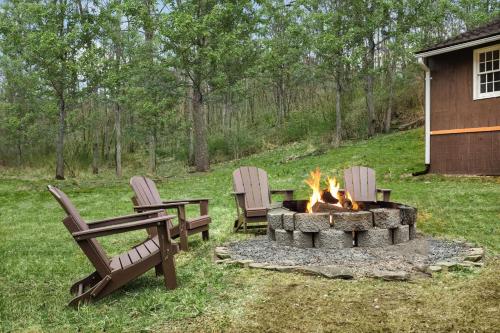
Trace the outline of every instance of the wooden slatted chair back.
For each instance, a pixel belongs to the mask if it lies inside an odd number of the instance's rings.
[[[262,208],[267,209],[270,205],[270,192],[267,173],[262,169],[255,167],[240,167],[233,172],[233,190],[236,192],[245,192],[245,206],[241,209],[255,209]]]
[[[366,201],[377,202],[377,194],[375,172],[373,169],[365,167],[359,166],[355,166],[345,170],[344,171],[345,190],[348,191],[354,201]]]
[[[135,194],[135,200],[134,204],[139,206],[156,205],[163,204],[158,190],[154,182],[150,179],[146,177],[142,176],[133,176],[130,180],[130,184]],[[150,238],[157,236],[157,228],[148,228],[147,231]],[[164,211],[157,216],[163,216],[165,215]],[[170,220],[169,222],[169,226],[172,227]]]
[[[59,203],[67,214],[67,216],[63,221],[63,222],[67,229],[71,234],[78,231],[88,230],[89,228],[80,215],[78,211],[64,192],[50,185],[48,187],[49,191]],[[110,260],[102,247],[96,239],[92,237],[92,239],[83,240],[77,242],[80,247],[101,277],[108,275],[111,271],[110,266]]]

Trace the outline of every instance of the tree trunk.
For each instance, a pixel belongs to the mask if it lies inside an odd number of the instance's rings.
[[[193,89],[193,114],[194,136],[194,155],[196,171],[203,172],[208,171],[209,167],[209,155],[208,150],[207,129],[203,96],[199,83],[195,82]]]
[[[93,155],[92,162],[92,173],[96,175],[99,173],[99,154],[98,139],[96,134],[96,138],[93,144],[92,149],[92,157]]]
[[[366,101],[368,117],[368,132],[369,136],[373,136],[375,133],[375,128],[376,122],[375,117],[374,94],[373,90],[374,88],[374,79],[373,75],[374,63],[375,43],[372,35],[368,39],[368,52],[366,56],[365,63],[365,69],[366,73],[365,80],[365,85]]]
[[[391,128],[392,115],[393,99],[393,82],[392,78],[389,84],[389,90],[388,105],[385,116],[384,123],[384,131],[385,133],[389,133]]]
[[[341,105],[341,88],[340,79],[337,75],[335,87],[336,97],[335,111],[336,117],[336,129],[335,146],[339,146],[341,142],[342,138],[342,126]]]
[[[122,176],[122,167],[121,154],[122,150],[121,145],[121,111],[119,103],[116,102],[115,105],[115,161],[116,169],[115,169],[117,178]]]
[[[186,91],[186,101],[184,105],[184,114],[186,126],[186,137],[188,141],[188,166],[195,166],[194,157],[194,138],[192,110],[193,100],[194,96],[193,95],[193,89],[190,85]]]
[[[282,126],[284,124],[285,114],[285,110],[284,89],[284,84],[283,79],[284,78],[280,77],[277,83],[276,87],[276,91],[277,113],[277,122],[278,126]]]
[[[386,111],[384,119],[384,131],[385,133],[389,133],[391,128],[392,114],[393,102],[394,96],[394,80],[393,75],[395,68],[395,63],[394,59],[391,59],[390,66],[387,75],[389,87],[388,105]]]
[[[59,126],[58,137],[56,147],[56,174],[55,178],[61,180],[65,180],[64,173],[64,141],[66,124],[65,120],[66,116],[65,101],[63,95],[59,99]]]
[[[156,129],[154,126],[150,134],[149,143],[149,169],[152,174],[156,174],[157,165],[156,152],[157,141],[156,134]]]

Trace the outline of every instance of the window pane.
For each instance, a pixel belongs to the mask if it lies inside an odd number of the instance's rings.
[[[498,81],[494,83],[494,91],[500,91],[500,81]]]
[[[485,53],[480,53],[480,62],[484,62],[485,60]]]
[[[480,83],[486,83],[486,76],[487,75],[484,74],[480,75]]]
[[[492,52],[486,52],[486,60],[488,61],[492,59]]]
[[[485,65],[486,64],[482,63],[480,65],[480,72],[484,72],[485,70]]]
[[[490,61],[488,62],[486,62],[486,71],[488,71],[492,70],[492,62]]]
[[[487,83],[487,92],[492,92],[493,90],[493,83],[489,82],[491,83]]]
[[[499,69],[500,61],[497,61],[493,62],[493,70],[497,70]]]
[[[493,50],[493,59],[496,60],[494,59],[499,59],[499,50],[495,50],[494,52]]]
[[[489,82],[493,81],[493,73],[488,73],[487,76],[487,82]]]
[[[481,84],[480,87],[480,93],[485,93],[486,91],[486,84]]]
[[[494,75],[494,79],[495,81],[499,81],[500,79],[500,72],[495,72]]]

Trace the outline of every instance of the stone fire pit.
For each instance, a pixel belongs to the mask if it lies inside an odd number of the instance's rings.
[[[235,264],[245,267],[269,270],[317,275],[329,278],[346,279],[369,277],[387,280],[406,280],[419,277],[429,277],[435,273],[445,271],[477,269],[483,265],[484,250],[466,242],[432,238],[416,233],[416,209],[406,205],[391,202],[361,203],[359,211],[337,211],[326,213],[305,213],[306,201],[297,200],[277,204],[269,210],[267,235],[229,243],[215,249],[215,259],[218,264]]]
[[[305,213],[305,201],[298,200],[285,202],[270,209],[268,213],[268,227],[267,234],[270,240],[275,241],[278,245],[291,246],[302,248],[314,248],[337,249],[356,247],[379,247],[403,243],[415,238],[416,234],[416,222],[417,212],[416,208],[401,204],[389,202],[367,203],[362,205],[361,210],[357,211],[337,211],[314,213]]]

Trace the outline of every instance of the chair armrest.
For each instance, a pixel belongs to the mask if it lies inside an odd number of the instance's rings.
[[[378,189],[377,187],[377,193],[382,193],[383,199],[383,201],[390,201],[391,189]]]
[[[203,202],[207,202],[211,199],[207,198],[195,198],[191,199],[185,199],[173,200],[161,201],[165,204],[168,204],[181,202],[185,202],[188,204],[197,204]]]
[[[165,215],[167,216],[162,216],[143,220],[139,221],[120,224],[80,231],[72,233],[73,237],[78,241],[93,238],[116,234],[126,232],[158,226],[165,224],[170,220],[175,218],[177,216],[169,215]]]
[[[134,206],[134,210],[137,211],[145,211],[158,210],[162,210],[170,208],[177,208],[181,206],[184,206],[188,204],[188,202],[184,202],[178,201],[180,202],[170,203],[166,203],[150,205],[146,205]]]
[[[143,219],[148,218],[156,217],[159,213],[163,212],[163,210],[156,209],[154,210],[150,210],[147,212],[142,212],[123,216],[115,217],[89,222],[88,225],[90,229],[114,225],[122,223],[138,221]]]

